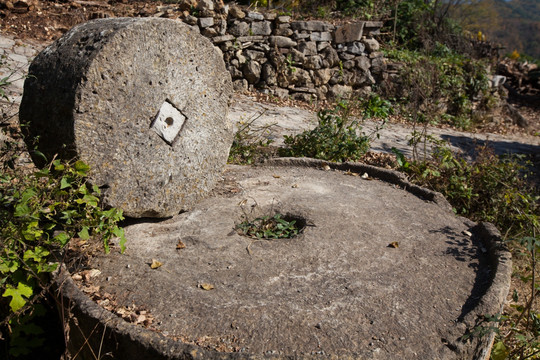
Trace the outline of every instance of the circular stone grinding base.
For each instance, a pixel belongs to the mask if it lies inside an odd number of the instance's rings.
[[[78,157],[91,166],[91,182],[101,188],[107,205],[122,208],[126,215],[134,217],[163,217],[172,215],[191,206],[214,187],[220,176],[232,141],[232,127],[227,118],[228,105],[232,91],[230,76],[218,51],[209,41],[187,25],[173,20],[153,18],[119,18],[96,20],[77,26],[38,55],[30,67],[20,111],[21,124],[25,125],[27,142],[32,146],[34,139],[38,137],[38,149],[50,159],[57,153],[66,158]]]
[[[367,172],[373,176],[372,168],[349,171],[324,170],[316,168],[280,166],[251,168],[233,167],[226,172],[226,181],[216,188],[214,195],[197,204],[193,210],[160,223],[140,223],[127,227],[128,247],[124,255],[113,253],[93,259],[89,267],[102,272],[80,286],[94,289],[96,299],[114,299],[116,308],[134,305],[154,316],[151,328],[177,343],[192,344],[177,348],[164,340],[151,342],[149,337],[139,337],[142,346],[162,346],[169,359],[181,359],[188,350],[193,358],[235,358],[242,354],[254,358],[277,355],[281,358],[436,359],[478,359],[490,347],[477,339],[462,341],[461,337],[473,329],[484,314],[499,313],[508,290],[511,265],[507,252],[498,252],[479,226],[455,216],[444,201],[440,204],[425,200],[388,182],[357,176]],[[258,240],[241,236],[234,227],[245,219],[277,213],[305,219],[307,226],[301,235],[291,239]],[[130,346],[116,344],[123,336],[113,336],[110,341],[128,354]],[[125,325],[132,337],[140,326]],[[153,261],[163,264],[155,269],[150,266]],[[109,328],[116,326],[110,319],[105,322]],[[104,341],[100,331],[95,341]]]

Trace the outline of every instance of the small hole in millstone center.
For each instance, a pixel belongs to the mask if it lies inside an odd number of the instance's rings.
[[[165,120],[165,122],[167,126],[168,127],[173,125],[174,121],[175,120],[171,117],[167,117]]]

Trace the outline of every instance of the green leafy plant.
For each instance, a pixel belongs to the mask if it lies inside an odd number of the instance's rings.
[[[342,102],[333,111],[323,110],[318,112],[318,126],[312,130],[306,131],[300,134],[291,136],[285,136],[285,147],[279,150],[280,156],[303,157],[309,157],[337,162],[341,162],[351,160],[357,160],[369,150],[371,138],[361,133],[362,128],[358,120],[351,119],[349,115],[350,109],[347,104]]]
[[[81,161],[69,162],[54,160],[46,167],[27,175],[17,168],[5,171],[0,176],[0,289],[2,296],[0,300],[0,311],[4,319],[0,322],[0,326],[10,328],[10,354],[14,356],[28,354],[32,349],[31,344],[39,344],[39,338],[29,342],[28,336],[34,338],[39,335],[37,328],[34,322],[35,306],[46,293],[50,285],[50,274],[58,268],[63,249],[73,237],[83,240],[100,239],[106,252],[110,251],[110,240],[117,237],[122,252],[125,248],[125,238],[123,229],[117,225],[123,218],[122,211],[114,208],[104,209],[99,201],[100,191],[96,186],[90,186],[85,182],[89,167]]]
[[[272,216],[269,215],[256,218],[251,221],[247,220],[237,225],[236,228],[243,235],[257,239],[276,239],[291,238],[297,236],[302,229],[298,225],[296,219],[289,219],[288,217],[278,213]]]
[[[292,73],[296,72],[297,68],[295,66],[296,64],[293,58],[292,59],[292,54],[288,54],[285,60],[288,72],[291,73]]]
[[[395,49],[387,51],[387,57],[408,64],[402,67],[397,81],[385,87],[383,95],[388,98],[394,98],[401,107],[403,113],[410,114],[413,119],[420,117],[427,118],[432,123],[445,123],[463,129],[468,129],[480,124],[486,117],[486,113],[496,107],[497,100],[496,95],[489,91],[488,66],[487,61],[470,59],[463,55],[451,50],[442,44],[438,43],[432,53],[403,49]]]
[[[125,245],[124,231],[116,224],[123,219],[121,210],[113,209],[105,210],[101,207],[99,199],[100,191],[96,186],[90,187],[86,184],[86,178],[89,167],[80,160],[70,164],[55,159],[51,165],[23,178],[3,174],[0,179],[0,240],[2,244],[0,255],[0,272],[3,276],[1,284],[3,289],[2,297],[11,297],[10,308],[14,313],[23,308],[41,284],[47,283],[43,275],[54,271],[59,265],[51,255],[63,248],[71,238],[76,237],[86,240],[92,236],[101,238],[105,251],[109,252],[109,241],[114,237],[120,238],[120,245],[123,252]]]
[[[363,116],[366,118],[371,118],[386,119],[394,113],[393,105],[390,101],[382,98],[377,94],[373,93],[370,97],[362,102],[361,105],[363,108]]]

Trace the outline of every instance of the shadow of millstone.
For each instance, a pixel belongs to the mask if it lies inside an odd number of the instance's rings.
[[[461,340],[478,326],[484,326],[483,315],[500,313],[510,285],[511,263],[510,254],[501,244],[499,232],[490,224],[477,224],[454,215],[446,201],[440,194],[412,185],[400,173],[355,163],[337,164],[308,159],[273,159],[258,167],[229,167],[213,196],[199,203],[193,210],[161,223],[127,226],[128,249],[124,255],[113,253],[92,259],[90,266],[103,272],[91,282],[103,292],[114,294],[119,306],[142,305],[154,316],[155,322],[147,329],[127,322],[101,307],[82,292],[65,269],[56,276],[60,297],[71,315],[67,315],[70,351],[83,359],[92,359],[99,349],[117,359],[253,359],[270,358],[293,359],[369,359],[487,359],[494,334]],[[276,241],[252,241],[233,231],[243,212],[238,203],[283,213],[301,214],[311,225],[298,238]],[[207,281],[215,287],[211,292],[201,289],[199,281]],[[154,257],[164,265],[152,270],[148,263]],[[183,238],[185,249],[175,250],[176,243]],[[400,243],[396,249],[387,246],[394,241]],[[229,345],[226,352],[218,351],[225,344]]]

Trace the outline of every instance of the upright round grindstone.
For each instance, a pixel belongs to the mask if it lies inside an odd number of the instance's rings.
[[[175,20],[152,18],[120,18],[95,20],[75,27],[39,54],[31,65],[25,87],[19,115],[29,146],[33,146],[36,138],[38,149],[50,159],[56,154],[67,159],[77,157],[91,166],[90,181],[101,188],[106,205],[122,208],[125,214],[132,217],[166,217],[189,208],[213,188],[221,175],[233,139],[232,126],[227,119],[228,106],[232,92],[232,84],[221,55],[211,42],[189,26]]]

